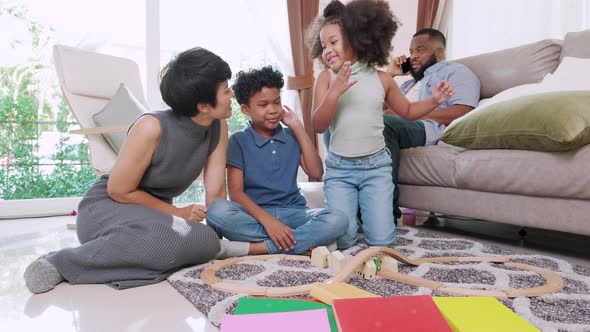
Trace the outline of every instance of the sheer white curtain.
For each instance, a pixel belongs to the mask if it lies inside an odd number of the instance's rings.
[[[590,0],[504,0],[484,1],[462,0],[450,0],[451,20],[450,18],[447,35],[448,39],[447,54],[448,59],[457,59],[469,56],[516,46],[548,38],[562,39],[567,32],[578,31],[590,28]]]
[[[162,66],[174,55],[186,49],[198,46],[206,48],[220,56],[230,64],[233,74],[241,70],[268,65],[272,65],[276,67],[283,73],[285,81],[288,76],[294,76],[294,72],[290,41],[286,0],[233,0],[199,1],[167,0],[160,2],[160,42],[161,46],[160,61]],[[282,97],[283,103],[295,110],[301,115],[300,106],[296,91],[288,91],[285,86]]]

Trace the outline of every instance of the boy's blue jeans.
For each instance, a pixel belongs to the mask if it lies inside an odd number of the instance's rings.
[[[346,249],[357,243],[357,211],[360,206],[363,226],[366,242],[372,246],[391,246],[396,240],[396,231],[393,216],[393,209],[392,204],[394,187],[392,181],[392,174],[391,158],[388,149],[384,149],[370,156],[355,158],[343,157],[330,152],[325,160],[326,168],[324,179],[324,188],[327,207],[345,212],[349,221],[347,233],[337,240],[338,249]]]
[[[308,209],[304,207],[272,207],[263,209],[291,228],[296,241],[294,248],[288,251],[280,250],[269,237],[265,229],[258,221],[248,214],[244,208],[236,202],[225,200],[217,200],[209,206],[207,214],[207,224],[219,234],[230,240],[248,242],[264,242],[269,254],[285,253],[292,254],[302,253],[313,247],[329,244],[344,234],[348,227],[348,219],[343,212],[330,209]]]

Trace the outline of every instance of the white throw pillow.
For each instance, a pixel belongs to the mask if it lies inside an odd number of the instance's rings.
[[[131,93],[125,86],[124,84],[121,84],[115,95],[111,99],[109,103],[99,112],[93,115],[94,122],[99,126],[130,126],[141,114],[146,112],[144,107]],[[104,133],[103,136],[116,153],[119,152],[127,136],[127,131],[123,132]]]
[[[572,90],[590,90],[590,76],[586,75],[590,72],[590,59],[584,58],[564,57],[562,61],[557,68],[553,75],[543,81],[547,86],[549,88],[555,89],[555,91]]]
[[[527,84],[518,86],[505,90],[490,98],[481,101],[476,108],[471,111],[463,116],[453,121],[447,128],[449,128],[458,123],[473,115],[491,105],[499,102],[511,99],[522,96],[530,95],[534,94],[539,93],[538,91],[542,90],[541,83],[536,83],[532,84]]]

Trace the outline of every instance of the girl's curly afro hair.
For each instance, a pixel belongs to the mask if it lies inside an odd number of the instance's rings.
[[[354,0],[346,5],[337,0],[333,0],[325,8],[322,16],[318,16],[307,29],[306,37],[311,59],[322,59],[322,49],[320,37],[320,31],[325,25],[334,23],[340,26],[348,43],[357,54],[360,62],[364,62],[374,66],[383,66],[387,64],[391,48],[391,43],[400,23],[391,11],[388,3],[381,0]]]

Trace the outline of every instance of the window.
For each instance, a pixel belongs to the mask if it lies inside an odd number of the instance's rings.
[[[272,64],[283,73],[286,85],[287,76],[293,75],[294,71],[290,43],[286,1],[266,0],[249,1],[245,0],[194,1],[171,0],[160,2],[160,67],[164,66],[174,55],[184,50],[198,46],[206,48],[220,56],[229,64],[234,76],[238,71]],[[247,117],[241,113],[239,105],[234,101],[233,108],[233,115],[229,122],[230,134],[246,127]],[[200,201],[204,201],[204,189],[201,183],[195,183],[186,193],[177,198],[176,202],[187,202],[197,195]],[[291,107],[301,115],[297,92],[283,89],[282,94],[283,103]]]
[[[0,31],[10,31],[0,37],[0,46],[3,55],[0,62],[0,200],[77,196],[81,196],[97,177],[88,166],[88,153],[85,138],[67,133],[77,126],[62,98],[52,63],[52,46],[57,43],[132,59],[138,63],[144,84],[157,81],[160,68],[147,67],[150,60],[163,66],[175,54],[195,46],[202,46],[218,54],[228,62],[234,74],[241,70],[270,64],[279,68],[286,78],[294,73],[290,44],[286,1],[262,0],[183,1],[179,0],[80,1],[58,0],[48,1],[22,0],[18,1],[5,1],[0,9]],[[202,183],[196,183],[177,202],[204,201]],[[231,132],[243,129],[247,118],[239,111],[239,105],[234,103],[234,115],[229,122]],[[165,108],[157,88],[147,86],[146,93],[153,109]],[[301,114],[297,92],[284,89],[283,102]],[[154,52],[148,47],[150,40],[156,40],[159,47]],[[148,27],[147,22],[158,22],[156,29]],[[64,8],[75,14],[64,15]]]
[[[76,2],[61,0],[46,2],[25,0],[21,1],[6,1],[0,8],[0,30],[11,33],[4,34],[0,44],[3,56],[0,63],[0,200],[80,196],[97,177],[88,164],[88,150],[83,137],[68,134],[69,129],[76,127],[76,122],[71,116],[62,98],[52,62],[52,45],[59,43],[127,57],[140,62],[144,47],[144,35],[143,28],[145,19],[144,2],[140,0],[127,1],[123,4],[113,0],[97,2]],[[66,7],[77,15],[63,15]],[[106,16],[109,22],[105,24]]]
[[[292,76],[294,72],[290,42],[286,1],[266,0],[223,0],[203,2],[195,1],[170,0],[160,2],[160,24],[161,28],[160,39],[161,46],[160,61],[161,67],[175,54],[186,49],[198,46],[204,47],[217,54],[229,63],[234,75],[241,70],[268,65],[272,65],[278,68],[284,74],[285,82],[288,75]],[[296,92],[284,89],[282,97],[284,103],[296,110],[300,113],[300,104]]]

